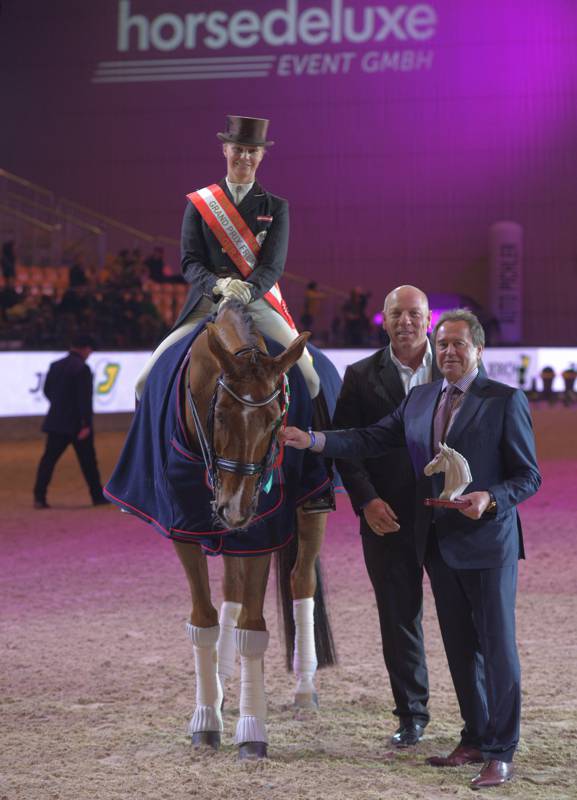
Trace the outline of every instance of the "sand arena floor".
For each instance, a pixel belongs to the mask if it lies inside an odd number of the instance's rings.
[[[392,702],[380,650],[377,616],[358,541],[356,521],[344,496],[330,521],[322,559],[340,664],[319,674],[320,712],[296,712],[291,708],[293,681],[284,671],[273,586],[269,587],[266,607],[272,636],[265,669],[269,700],[269,760],[255,764],[238,764],[232,740],[238,709],[237,686],[229,687],[223,750],[216,754],[194,753],[184,732],[194,701],[193,663],[183,626],[189,610],[188,588],[170,545],[145,525],[110,508],[93,508],[71,452],[60,462],[49,496],[54,509],[40,512],[31,509],[31,485],[44,440],[28,427],[3,423],[0,449],[2,529],[0,800],[179,800],[186,798],[298,800],[403,800],[472,797],[467,784],[476,769],[435,770],[424,765],[425,756],[450,750],[457,738],[460,722],[430,595],[427,588],[425,625],[430,672],[432,721],[420,746],[405,752],[394,751],[387,742],[395,726],[390,710]],[[515,781],[491,794],[505,798],[563,800],[577,797],[577,634],[577,558],[575,550],[577,499],[577,410],[560,408],[534,410],[544,484],[540,493],[522,507],[528,561],[521,563],[518,605],[518,634],[523,672],[523,725]],[[108,475],[123,441],[122,432],[99,432],[96,442],[103,474]],[[220,560],[210,561],[215,598],[219,602]]]

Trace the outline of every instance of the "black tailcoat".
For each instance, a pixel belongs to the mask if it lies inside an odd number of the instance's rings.
[[[238,206],[238,211],[259,241],[264,237],[256,266],[247,280],[252,286],[252,300],[260,299],[280,278],[284,270],[288,248],[289,232],[289,207],[287,201],[268,192],[256,182]],[[184,278],[191,286],[183,308],[174,326],[178,327],[204,296],[213,299],[212,291],[218,278],[229,275],[244,280],[236,265],[223,250],[221,245],[192,202],[188,201],[183,220],[181,238],[181,267]],[[234,202],[224,178],[219,184],[229,199]]]

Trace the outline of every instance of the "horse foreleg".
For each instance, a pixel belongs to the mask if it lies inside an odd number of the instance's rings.
[[[235,630],[242,605],[242,567],[240,558],[224,556],[224,573],[222,585],[223,599],[219,615],[220,633],[218,643],[218,674],[224,691],[225,683],[234,675],[236,660]]]
[[[268,645],[269,636],[263,614],[263,608],[270,565],[270,555],[242,559],[243,584],[242,607],[235,635],[241,663],[240,716],[236,731],[235,741],[239,748],[239,758],[244,759],[265,758],[267,753],[266,714],[267,710],[264,683],[264,671],[263,658]]]
[[[314,624],[314,596],[317,584],[315,566],[324,538],[327,518],[327,514],[304,514],[298,509],[298,549],[296,561],[291,573],[291,585],[293,600],[293,615],[295,626],[295,644],[293,662],[293,668],[297,681],[294,702],[298,708],[318,708],[318,699],[314,684],[314,679],[318,664],[315,645]]]
[[[194,746],[209,746],[217,749],[220,744],[220,735],[223,729],[221,713],[222,690],[217,673],[217,643],[219,632],[217,613],[211,602],[208,570],[206,558],[199,546],[174,542],[175,549],[184,568],[191,592],[192,606],[191,618],[186,627],[188,638],[192,641],[196,676],[196,707],[188,727],[188,732]]]

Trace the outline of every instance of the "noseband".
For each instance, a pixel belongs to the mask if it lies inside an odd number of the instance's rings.
[[[280,385],[269,395],[261,400],[255,401],[237,394],[226,382],[222,373],[217,380],[209,407],[207,422],[207,435],[204,431],[197,406],[193,397],[188,377],[186,391],[188,404],[193,418],[209,482],[214,495],[219,485],[218,469],[244,476],[260,476],[253,496],[258,497],[266,475],[273,467],[278,451],[277,432],[285,422],[288,410],[290,394],[287,374],[282,374]],[[264,407],[281,396],[281,413],[271,436],[266,454],[260,462],[244,462],[217,455],[214,446],[214,425],[216,404],[218,396],[219,387],[226,391],[235,401],[247,407],[254,408]],[[259,353],[264,354],[257,348],[244,348],[235,353],[236,356],[250,353],[253,359]]]

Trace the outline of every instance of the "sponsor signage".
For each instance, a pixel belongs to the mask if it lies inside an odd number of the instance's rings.
[[[6,417],[43,415],[47,412],[49,404],[43,393],[44,382],[51,363],[65,356],[66,352],[0,352],[0,380],[4,380],[7,388],[0,398],[0,416]],[[106,413],[130,411],[134,409],[134,388],[137,378],[149,355],[145,352],[99,352],[92,353],[87,362],[93,372],[94,380],[93,406],[95,413]]]
[[[0,352],[0,380],[5,390],[0,397],[0,417],[33,416],[42,416],[48,411],[48,403],[42,391],[45,379],[50,363],[64,356],[65,352]],[[539,373],[545,367],[552,367],[556,374],[553,389],[558,392],[564,389],[564,382],[560,374],[571,365],[577,365],[577,348],[489,348],[484,351],[483,360],[489,377],[515,387],[519,386],[521,377],[523,388],[530,389],[534,379],[538,389],[543,385]],[[94,398],[93,405],[95,413],[130,412],[134,410],[134,385],[150,354],[145,352],[98,352],[92,354],[87,362],[94,374]],[[349,364],[373,354],[374,350],[358,350],[345,349],[324,351],[342,376]]]
[[[523,314],[522,293],[522,254],[523,232],[522,227],[517,223],[503,221],[491,226],[489,234],[490,303],[492,312],[499,322],[499,331],[500,341],[505,344],[515,344],[523,339],[522,323]]]
[[[232,11],[216,8],[210,2],[197,3],[194,11],[179,11],[175,8],[154,16],[146,12],[146,3],[135,0],[119,0],[115,31],[110,43],[119,59],[99,62],[91,79],[96,84],[197,80],[222,80],[278,76],[279,78],[393,71],[408,72],[432,69],[434,56],[433,45],[438,25],[437,11],[431,3],[381,4],[323,0],[314,5],[298,0],[285,0],[262,10],[262,2]]]

